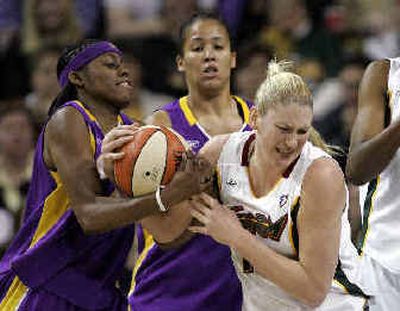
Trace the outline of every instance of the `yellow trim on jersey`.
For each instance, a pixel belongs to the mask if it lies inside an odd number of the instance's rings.
[[[220,194],[222,191],[222,178],[220,170],[218,167],[215,167],[215,172],[217,179],[217,184]]]
[[[77,100],[73,101],[84,110],[88,116],[90,120],[95,121],[93,122],[98,122],[96,118],[83,104],[83,103]],[[91,130],[92,129],[88,128],[89,132],[90,145],[91,145],[92,150],[93,154],[95,154],[96,146],[96,141],[94,135]],[[118,123],[121,119],[122,122],[122,119],[119,114],[118,118],[119,116]]]
[[[42,214],[37,228],[34,236],[30,244],[30,248],[34,246],[59,220],[67,210],[69,205],[69,199],[66,192],[65,188],[62,183],[59,175],[55,172],[51,172],[51,174],[54,179],[56,183],[56,187],[54,191],[46,198],[43,208]]]
[[[192,126],[198,122],[188,105],[188,96],[186,96],[179,99],[179,105],[184,115],[190,126]],[[241,106],[243,112],[244,122],[244,123],[248,124],[250,119],[250,111],[247,104],[244,100],[237,96],[233,96],[233,97]]]
[[[289,225],[288,232],[288,236],[290,244],[292,247],[293,253],[297,256],[299,256],[298,252],[295,246],[293,239],[293,228],[295,220],[291,218],[290,217],[291,221]],[[300,198],[299,195],[298,197],[294,199],[293,203],[290,209],[290,213],[296,205],[297,205]]]
[[[341,283],[336,279],[334,277],[333,281],[345,294],[349,294],[349,290]]]
[[[5,296],[1,302],[0,305],[0,310],[17,310],[25,296],[28,290],[28,289],[22,282],[18,277],[15,277]]]
[[[83,105],[83,103],[77,100],[73,101],[80,106],[87,114],[91,120],[97,122],[97,120],[93,114]]]
[[[374,209],[374,205],[375,197],[378,191],[378,189],[380,182],[380,175],[378,175],[376,179],[376,186],[371,198],[371,204],[369,210],[367,224],[362,224],[364,225],[362,226],[367,225],[367,229],[364,236],[363,241],[363,243],[360,248],[360,252],[359,257],[363,256],[364,252],[365,245],[370,231],[370,225],[369,223]]]
[[[241,98],[237,96],[233,96],[236,101],[241,105],[243,113],[244,120],[245,121],[243,122],[248,124],[250,120],[250,111],[248,106],[246,102]]]
[[[143,250],[136,262],[135,266],[132,273],[132,278],[131,287],[128,296],[132,294],[134,291],[136,284],[136,280],[135,282],[136,275],[144,260],[148,254],[150,250],[155,244],[153,236],[145,229],[143,229],[143,233],[145,242],[145,245]]]
[[[186,96],[179,99],[179,105],[184,115],[190,126],[192,126],[197,123],[197,119],[194,116],[191,110],[188,105],[188,96]]]

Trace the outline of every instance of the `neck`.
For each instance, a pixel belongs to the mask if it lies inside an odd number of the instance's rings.
[[[79,96],[79,100],[83,102],[84,104],[96,118],[104,133],[109,132],[112,128],[116,126],[118,122],[117,118],[120,112],[118,108],[109,103],[95,99],[90,96],[84,94],[81,96]]]
[[[250,157],[249,168],[250,176],[252,184],[254,188],[255,192],[261,196],[270,191],[274,186],[281,178],[284,172],[285,171],[273,164],[268,157],[268,155],[262,152],[260,146],[258,146],[262,143],[256,140],[255,142],[254,151]]]
[[[202,113],[221,115],[224,115],[227,108],[231,108],[232,104],[232,100],[229,88],[217,94],[202,94],[197,91],[189,90],[188,97],[188,103],[193,112]]]

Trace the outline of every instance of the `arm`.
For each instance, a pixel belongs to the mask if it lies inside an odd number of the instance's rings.
[[[340,168],[333,160],[325,159],[315,160],[307,172],[303,184],[303,190],[301,200],[301,207],[298,218],[299,242],[299,260],[294,260],[286,257],[276,252],[267,246],[243,228],[233,212],[219,205],[217,201],[202,194],[200,199],[207,204],[199,204],[197,199],[193,204],[192,215],[203,223],[205,227],[190,227],[192,231],[210,235],[219,242],[228,245],[234,249],[243,257],[250,261],[260,275],[274,283],[295,298],[312,307],[316,307],[321,304],[330,288],[338,256],[342,213],[345,205],[345,191],[344,180]],[[318,251],[315,250],[318,244]]]
[[[223,135],[219,135],[215,136],[206,143],[200,150],[198,154],[201,157],[205,159],[210,163],[213,168],[217,165],[219,157],[222,151],[223,147],[230,136],[230,134],[225,134]]]
[[[91,148],[88,130],[81,115],[75,109],[67,107],[54,114],[46,128],[44,158],[47,166],[58,172],[64,184],[69,197],[71,206],[81,226],[85,232],[103,232],[130,224],[149,215],[159,214],[158,206],[154,194],[134,199],[112,198],[107,198],[99,196],[101,185],[96,169]],[[162,199],[169,204],[176,204],[190,196],[184,193],[177,193],[176,188],[168,187],[162,193]],[[176,177],[175,179],[191,179],[188,172]],[[195,180],[190,181],[196,184]]]
[[[192,234],[186,231],[192,220],[192,217],[189,210],[187,201],[184,201],[171,208],[168,214],[160,215],[153,215],[142,220],[141,223],[153,236],[155,240],[165,248],[180,246],[191,238]],[[146,121],[152,125],[172,127],[172,125],[169,117],[167,113],[163,111],[157,111]]]
[[[386,167],[393,157],[400,145],[400,121],[395,121],[385,128],[384,119],[385,115],[385,99],[388,87],[387,86],[389,67],[389,61],[377,61],[370,64],[367,69],[360,85],[357,116],[352,130],[351,143],[347,166],[347,174],[350,181],[356,185],[360,185],[369,181],[378,175]]]
[[[351,230],[351,239],[354,245],[357,245],[358,238],[361,230],[362,223],[361,216],[361,212],[360,199],[359,190],[358,186],[353,185],[349,183],[348,182],[349,198],[349,202],[348,219],[350,224]]]

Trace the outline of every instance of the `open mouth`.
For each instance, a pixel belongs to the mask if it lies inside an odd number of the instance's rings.
[[[117,85],[128,88],[132,88],[133,86],[131,81],[129,80],[123,80],[125,81],[118,82]]]
[[[205,67],[202,72],[204,74],[202,75],[211,76],[216,76],[218,73],[218,67],[213,65],[208,65],[210,66]]]

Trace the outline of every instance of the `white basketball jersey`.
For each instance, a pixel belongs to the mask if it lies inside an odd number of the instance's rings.
[[[322,157],[330,157],[327,153],[307,142],[304,147],[299,158],[287,176],[283,177],[267,195],[259,198],[255,197],[250,186],[248,171],[248,158],[250,146],[255,137],[255,132],[231,134],[222,151],[218,163],[220,193],[222,202],[235,211],[243,226],[255,235],[264,243],[277,252],[292,259],[297,259],[298,252],[297,214],[301,207],[299,201],[303,178],[310,164],[316,159]],[[239,277],[242,283],[244,300],[243,310],[261,311],[268,310],[307,310],[306,306],[291,297],[276,285],[261,276],[237,253],[232,250],[232,257]],[[362,291],[349,280],[355,279],[355,266],[357,259],[357,253],[350,241],[350,229],[347,217],[347,207],[342,219],[342,228],[338,267],[336,272],[331,291],[326,299],[328,306],[333,307],[332,301],[338,301],[345,298],[349,292],[355,295],[363,295]],[[328,310],[323,303],[319,310]],[[332,299],[334,295],[342,298],[336,298]]]
[[[398,149],[393,158],[388,165],[377,178],[373,180],[369,183],[367,195],[365,199],[363,212],[364,220],[364,238],[361,242],[361,250],[377,261],[387,269],[397,274],[400,274],[400,231],[399,229],[400,221],[400,151]],[[388,82],[388,113],[390,113],[390,122],[394,122],[399,118],[400,112],[400,58],[390,59],[390,66]]]

